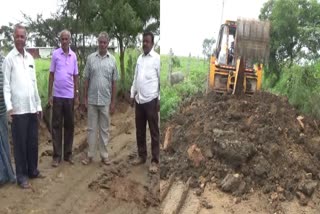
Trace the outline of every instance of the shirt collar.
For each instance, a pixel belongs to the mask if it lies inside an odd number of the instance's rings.
[[[13,49],[14,55],[21,55],[21,54],[17,49],[15,46]],[[24,57],[27,57],[27,52],[25,48],[24,49],[24,54],[25,52]]]
[[[103,57],[101,58],[105,57],[109,57],[110,55],[109,51],[108,50],[105,56],[101,56],[99,53],[99,51],[97,51],[95,55],[99,57]]]
[[[64,52],[62,48],[60,46],[60,54],[64,54]],[[68,55],[71,56],[71,51],[72,51],[70,47],[69,46],[69,50]]]
[[[143,53],[143,56],[149,56],[153,57],[155,54],[155,52],[153,48],[152,48],[150,52],[146,55]]]

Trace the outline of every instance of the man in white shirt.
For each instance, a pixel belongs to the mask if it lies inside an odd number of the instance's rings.
[[[160,143],[159,134],[159,127],[158,122],[159,120],[158,113],[160,109],[160,56],[153,50],[154,40],[154,35],[150,32],[143,33],[143,49],[144,53],[140,55],[137,61],[133,83],[131,89],[131,104],[133,107],[135,99],[135,113],[136,133],[136,137],[139,157],[132,163],[135,165],[144,164],[147,159],[146,130],[146,123],[148,122],[151,138],[151,145],[152,155],[151,164],[149,170],[152,174],[158,172]]]
[[[38,120],[42,115],[41,103],[37,87],[34,58],[25,50],[27,35],[26,28],[20,25],[16,25],[14,29],[14,42],[15,46],[9,53],[5,59],[3,64],[4,80],[4,97],[9,121],[12,122],[12,136],[16,169],[17,183],[23,188],[30,188],[30,185],[28,181],[29,178],[43,178],[38,169]]]

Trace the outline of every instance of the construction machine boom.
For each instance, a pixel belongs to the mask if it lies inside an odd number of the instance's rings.
[[[217,92],[223,93],[242,94],[240,93],[252,94],[261,88],[263,68],[263,64],[268,60],[269,52],[269,39],[270,23],[268,22],[253,20],[238,19],[237,22],[233,21],[226,21],[220,28],[215,50],[210,59],[210,70],[208,76],[208,84],[207,91],[213,90]]]

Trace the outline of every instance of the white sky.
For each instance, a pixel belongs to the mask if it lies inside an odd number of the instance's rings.
[[[224,11],[222,21],[227,19],[231,20],[235,20],[239,17],[254,18],[258,18],[259,13],[262,6],[267,0],[160,0],[161,11],[160,12],[161,21],[160,32],[160,40],[159,44],[161,48],[161,54],[168,54],[171,47],[176,55],[188,56],[190,52],[194,56],[202,56],[202,43],[205,38],[209,38],[216,37],[221,23],[222,7],[222,2],[224,1]],[[43,14],[44,18],[50,17],[50,14],[56,12],[61,0],[10,0],[5,2],[0,8],[0,25],[6,25],[10,22],[16,23],[23,20],[21,11],[35,18],[38,13]]]
[[[188,56],[190,52],[192,56],[202,56],[202,43],[205,38],[216,38],[221,23],[222,5],[223,0],[161,0],[160,3],[161,8],[160,15],[160,46],[161,54],[168,54],[171,47],[175,55]],[[235,20],[240,17],[247,18],[258,18],[260,13],[260,9],[267,0],[224,0],[224,11],[222,21],[227,20]]]
[[[45,19],[46,18],[50,17],[50,14],[56,12],[59,4],[61,0],[10,0],[6,1],[7,0],[2,0],[0,1],[4,1],[1,5],[0,10],[0,26],[4,25],[8,25],[10,21],[14,24],[18,23],[19,21],[23,21],[23,17],[21,11],[26,14],[34,18],[36,18],[36,14],[42,13]]]

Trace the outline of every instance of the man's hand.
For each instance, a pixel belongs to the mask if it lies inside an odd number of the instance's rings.
[[[12,121],[12,112],[14,111],[10,110],[7,112],[7,117],[10,124]]]
[[[110,111],[109,109],[111,115],[112,114],[115,112],[115,103],[113,102],[111,102],[110,107]]]
[[[134,98],[130,98],[130,106],[133,107],[134,107],[134,102],[135,102]]]
[[[53,98],[54,97],[50,96],[49,95],[48,104],[50,107],[53,106]]]
[[[77,107],[79,106],[79,97],[76,95],[74,99],[74,106]]]

